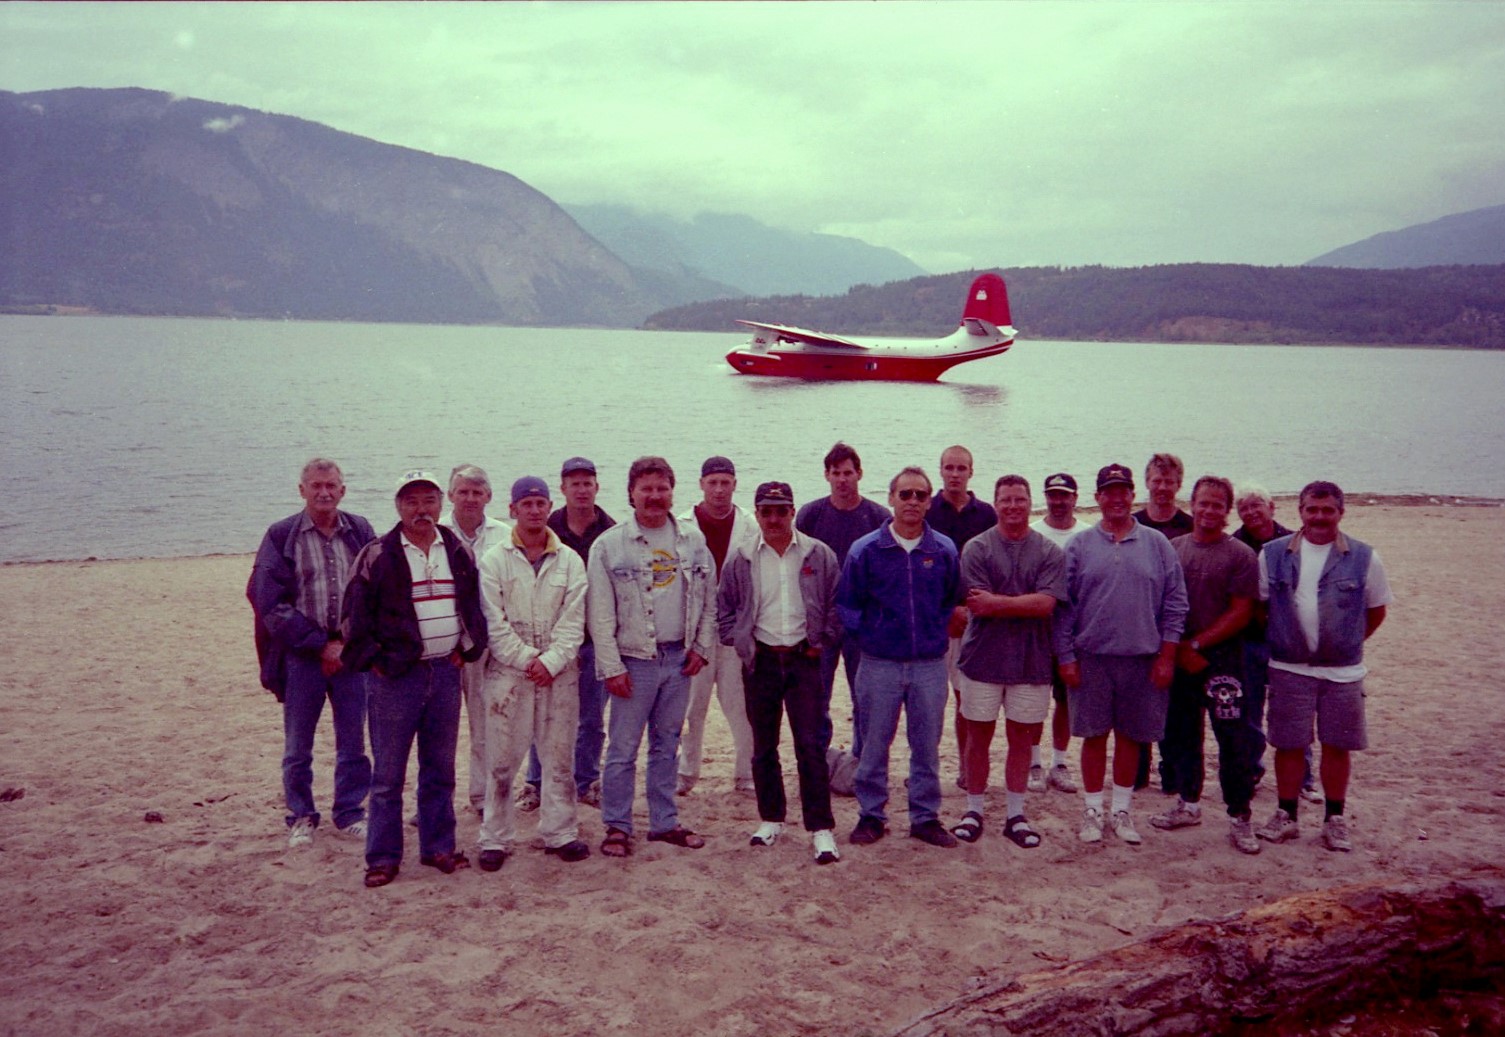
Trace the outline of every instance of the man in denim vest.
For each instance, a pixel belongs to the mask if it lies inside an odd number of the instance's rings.
[[[1370,546],[1339,532],[1345,504],[1342,490],[1334,483],[1318,481],[1304,486],[1299,499],[1301,531],[1265,545],[1259,559],[1259,598],[1268,603],[1267,639],[1269,644],[1268,739],[1275,748],[1278,808],[1256,835],[1275,844],[1298,837],[1297,809],[1306,749],[1312,742],[1314,721],[1321,749],[1320,774],[1326,803],[1323,841],[1329,850],[1348,852],[1352,847],[1343,811],[1353,752],[1366,749],[1363,644],[1380,626],[1393,599],[1379,556]]]

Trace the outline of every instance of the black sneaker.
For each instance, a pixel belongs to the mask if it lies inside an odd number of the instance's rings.
[[[958,846],[958,839],[950,833],[937,818],[919,825],[911,826],[910,837],[934,846],[945,848],[951,848]]]
[[[509,855],[506,851],[498,849],[482,849],[479,854],[477,863],[480,869],[487,872],[495,872],[501,869]]]
[[[584,860],[590,856],[589,846],[583,841],[576,839],[558,847],[545,847],[545,854],[555,856],[566,862],[576,862]]]
[[[862,816],[849,836],[849,843],[856,845],[869,845],[877,842],[886,835],[886,829],[881,821],[875,818],[867,816]]]

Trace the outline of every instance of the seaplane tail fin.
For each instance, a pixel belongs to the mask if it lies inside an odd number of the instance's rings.
[[[976,278],[971,285],[962,317],[963,325],[971,317],[999,327],[1007,327],[1012,324],[1006,286],[1002,277],[995,273],[985,273]]]

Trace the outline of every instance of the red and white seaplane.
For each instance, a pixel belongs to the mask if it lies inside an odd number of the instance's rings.
[[[1005,282],[997,273],[986,273],[976,278],[970,288],[958,329],[942,340],[876,339],[861,340],[779,325],[743,320],[736,321],[755,330],[751,341],[726,355],[727,361],[738,373],[816,379],[934,381],[951,366],[1004,353],[1014,342],[1016,332],[1012,326]]]

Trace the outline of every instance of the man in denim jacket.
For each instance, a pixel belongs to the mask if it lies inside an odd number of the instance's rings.
[[[629,470],[628,494],[634,515],[600,535],[591,550],[588,566],[587,625],[596,650],[596,669],[611,698],[607,751],[602,784],[602,820],[607,829],[601,852],[608,857],[625,857],[631,852],[632,810],[636,784],[636,761],[645,730],[650,738],[645,788],[650,818],[648,839],[691,849],[703,847],[704,839],[679,824],[675,802],[677,748],[689,698],[690,679],[705,666],[716,637],[715,565],[700,531],[672,517],[674,474],[666,459],[650,456],[635,460]]]
[[[1298,838],[1297,805],[1304,768],[1304,752],[1312,742],[1314,720],[1321,748],[1320,775],[1326,804],[1323,840],[1329,850],[1348,852],[1352,848],[1344,814],[1345,798],[1351,767],[1350,753],[1368,748],[1365,724],[1363,644],[1383,623],[1392,597],[1381,560],[1370,546],[1339,532],[1345,504],[1342,490],[1332,482],[1310,482],[1299,494],[1300,532],[1266,544],[1259,560],[1259,599],[1268,603],[1267,639],[1269,644],[1268,739],[1275,748],[1278,808],[1257,836],[1276,843]]]

